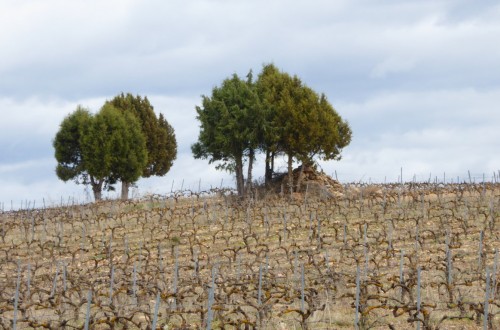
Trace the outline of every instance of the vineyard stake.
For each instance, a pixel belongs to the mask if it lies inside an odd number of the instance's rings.
[[[401,286],[402,285],[404,285],[404,275],[403,271],[404,261],[404,254],[405,254],[404,250],[401,250],[400,253],[400,267],[399,271],[400,275],[399,278]],[[405,288],[401,287],[401,300],[403,300],[404,293],[404,289]]]
[[[259,267],[259,275],[258,292],[258,306],[260,307],[262,303],[261,301],[262,287],[262,264],[260,264]]]
[[[449,287],[451,287],[453,280],[452,260],[452,252],[450,248],[450,239],[449,235],[450,235],[449,231],[447,231],[446,242],[446,248],[447,268],[447,282]]]
[[[17,278],[16,285],[16,289],[14,301],[14,307],[13,326],[13,330],[16,330],[17,328],[17,313],[19,298],[20,282],[21,272],[21,268],[19,258],[17,263],[18,265]]]
[[[92,296],[92,290],[90,290],[88,291],[87,300],[86,318],[85,320],[84,329],[84,330],[88,330],[89,329],[90,315],[90,311]]]
[[[266,253],[266,258],[265,271],[265,275],[267,276],[269,269],[269,256],[267,252]]]
[[[27,295],[28,299],[30,297],[31,283],[31,265],[32,264],[28,263],[27,270]]]
[[[388,233],[388,250],[391,251],[393,250],[393,227],[391,222],[389,220],[388,223],[389,228]]]
[[[421,302],[421,269],[419,266],[417,269],[417,319],[419,318],[420,314]],[[420,323],[422,323],[418,320],[417,321],[417,330],[420,330]]]
[[[321,221],[320,217],[316,216],[317,222],[317,235],[318,245],[318,249],[321,249],[322,244],[321,243]]]
[[[490,282],[490,273],[489,268],[486,268],[486,283],[485,294],[484,311],[483,330],[488,330],[488,325],[489,307],[489,302]]]
[[[480,233],[479,243],[478,252],[478,271],[481,271],[482,263],[482,255],[483,245],[484,235],[484,231],[481,230]]]
[[[369,257],[368,251],[367,232],[367,225],[365,222],[364,229],[364,252],[365,260],[364,275],[364,279],[366,280],[368,275]]]
[[[136,262],[134,262],[133,273],[133,286],[132,290],[133,296],[133,304],[136,305],[137,305],[137,289],[136,285],[137,277],[137,267]]]
[[[211,330],[211,325],[213,317],[213,312],[212,307],[214,302],[215,290],[215,281],[216,271],[215,266],[213,266],[212,271],[212,278],[211,285],[209,289],[208,299],[207,318],[206,330]]]
[[[178,275],[178,248],[176,244],[175,249],[175,254],[174,252],[175,257],[174,268],[173,288],[174,298],[172,308],[174,310],[178,309],[177,308],[177,295]]]
[[[493,268],[492,281],[492,294],[491,292],[492,299],[494,299],[496,294],[497,276],[497,269],[499,256],[498,249],[497,247],[495,250],[495,255]]]
[[[65,261],[63,261],[63,291],[66,291],[67,289],[67,266]]]
[[[57,263],[56,266],[56,271],[53,282],[53,286],[51,292],[50,297],[54,297],[55,295],[57,283],[57,279],[59,270],[59,263]]]
[[[283,243],[286,243],[287,237],[287,220],[286,211],[284,212],[283,221],[283,236],[284,238]]]
[[[302,262],[301,267],[301,309],[302,313],[305,313],[305,278],[304,269],[304,265]]]
[[[344,248],[347,247],[347,225],[344,221],[343,228],[343,240]]]
[[[152,330],[155,330],[156,328],[157,323],[158,315],[160,304],[160,294],[158,291],[155,304],[154,314],[153,315]]]
[[[356,276],[356,284],[355,303],[355,329],[358,330],[359,328],[359,313],[360,293],[360,270],[359,265],[357,265]]]
[[[199,270],[199,263],[197,250],[193,252],[194,266],[193,277],[194,277],[198,278]]]

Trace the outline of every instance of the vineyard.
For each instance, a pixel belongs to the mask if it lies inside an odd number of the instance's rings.
[[[228,191],[192,192],[186,191],[129,202],[110,201],[94,204],[36,208],[27,207],[18,211],[2,211],[0,217],[0,329],[435,329],[500,329],[500,286],[497,278],[500,241],[500,186],[496,183],[460,184],[407,183],[380,185],[344,185],[344,193],[333,197],[311,192],[294,195],[292,199],[273,196],[259,197],[244,203],[238,202]]]

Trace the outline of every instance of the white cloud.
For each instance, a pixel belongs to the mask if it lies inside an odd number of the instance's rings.
[[[6,1],[0,2],[0,30],[9,32],[0,34],[0,138],[0,181],[3,200],[78,194],[83,188],[70,183],[64,184],[55,179],[52,142],[60,121],[80,104],[96,112],[104,101],[121,92],[147,95],[158,112],[162,112],[175,129],[179,146],[179,155],[171,171],[165,177],[139,181],[139,192],[169,192],[172,180],[179,189],[183,177],[187,186],[197,188],[199,179],[207,186],[231,182],[231,175],[217,171],[205,161],[191,159],[190,147],[199,134],[194,106],[201,102],[200,94],[210,94],[212,87],[234,72],[243,76],[252,68],[257,74],[262,63],[272,61],[285,71],[295,74],[317,91],[326,93],[337,110],[353,127],[353,143],[345,150],[342,162],[321,164],[327,173],[337,172],[342,180],[397,178],[402,166],[409,179],[414,173],[427,180],[428,172],[463,176],[469,169],[477,174],[495,171],[500,167],[498,123],[500,119],[500,81],[495,71],[500,65],[500,5],[485,2],[470,4],[464,1],[338,1],[316,0],[311,2],[278,0],[274,1],[177,0],[75,1]],[[257,165],[255,176],[262,176],[262,160]]]
[[[331,173],[335,169],[344,175],[345,180],[358,180],[363,176],[378,181],[383,181],[385,177],[395,181],[399,175],[400,168],[404,167],[408,180],[415,174],[421,179],[427,179],[430,172],[438,175],[447,172],[448,178],[466,175],[469,169],[479,178],[484,172],[488,178],[496,171],[500,170],[500,157],[497,152],[500,148],[500,132],[498,125],[500,114],[496,109],[500,101],[500,88],[483,92],[467,89],[425,92],[384,93],[358,103],[341,104],[338,108],[340,113],[351,122],[354,134],[352,144],[345,149],[343,161],[336,163],[322,164],[326,171]]]

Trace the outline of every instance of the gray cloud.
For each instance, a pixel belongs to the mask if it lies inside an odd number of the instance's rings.
[[[500,6],[493,1],[474,3],[466,1],[310,1],[152,1],[66,1],[8,1],[0,4],[0,29],[9,33],[0,33],[0,138],[5,142],[0,145],[0,201],[5,200],[76,194],[84,197],[81,187],[56,181],[53,169],[55,165],[51,143],[61,120],[80,103],[96,112],[104,101],[123,91],[147,95],[158,112],[162,112],[175,128],[179,146],[179,158],[166,177],[139,181],[138,193],[169,191],[172,181],[197,187],[199,178],[207,187],[232,180],[229,174],[216,171],[204,161],[191,159],[190,147],[199,134],[194,109],[202,94],[209,94],[212,88],[233,72],[244,76],[251,68],[257,73],[263,63],[272,61],[282,69],[298,76],[318,92],[324,92],[341,115],[351,123],[354,133],[353,143],[345,150],[342,162],[320,163],[327,173],[337,171],[344,180],[397,178],[401,165],[409,176],[415,174],[427,179],[428,173],[450,172],[450,176],[463,175],[469,169],[480,175],[493,172],[500,167],[498,136],[500,93],[500,47],[497,42],[500,35]],[[257,163],[256,176],[262,175],[262,163]]]

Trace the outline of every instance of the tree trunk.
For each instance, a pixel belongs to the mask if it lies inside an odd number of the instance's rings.
[[[275,151],[271,152],[271,161],[270,174],[270,178],[272,181],[272,177],[274,173],[274,166],[275,152],[273,152]]]
[[[271,152],[267,150],[266,150],[265,169],[265,184],[266,186],[269,185],[272,179],[271,160]]]
[[[94,195],[94,199],[96,202],[102,200],[102,192],[103,180],[97,180],[97,181],[93,178],[91,176],[91,182],[92,190]]]
[[[265,164],[266,162],[265,175],[265,184],[266,186],[270,184],[272,181],[272,179],[274,171],[274,159],[275,153],[270,151],[266,151],[266,157]]]
[[[239,197],[244,198],[244,186],[243,169],[243,165],[242,158],[240,157],[235,160],[236,164],[235,172],[236,176],[237,189]]]
[[[249,154],[249,161],[247,178],[247,182],[246,187],[247,195],[249,195],[251,194],[252,186],[252,176],[253,166],[254,154],[254,150],[252,149],[250,149]]]
[[[288,158],[288,183],[289,187],[290,195],[292,195],[293,189],[293,158],[289,153]]]
[[[131,183],[124,181],[122,181],[121,192],[121,200],[128,200],[129,198],[129,188],[131,184]]]

